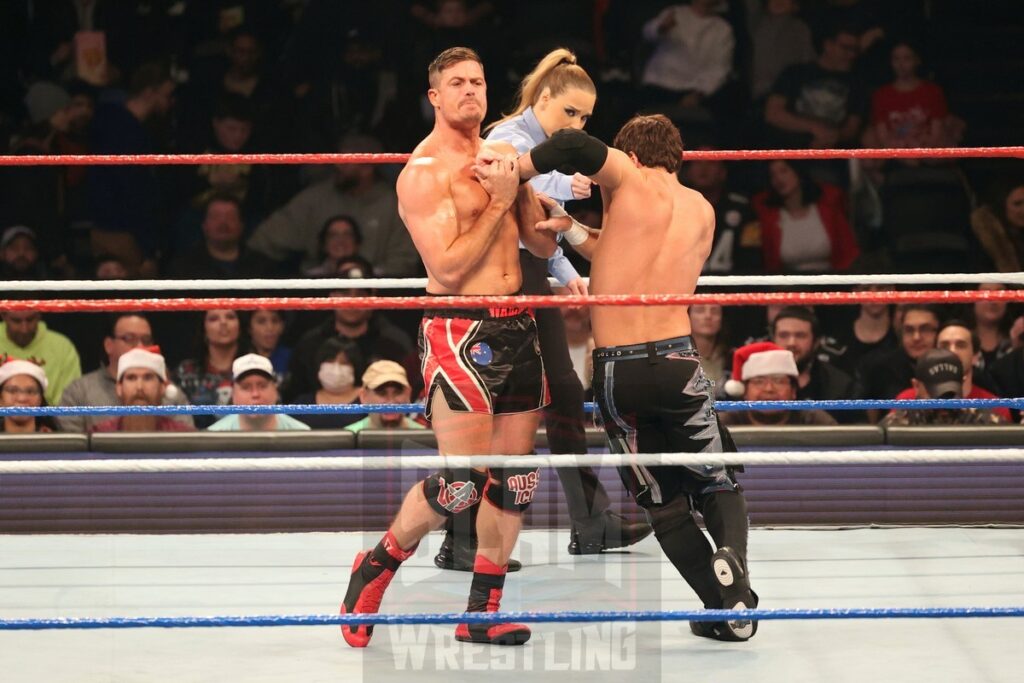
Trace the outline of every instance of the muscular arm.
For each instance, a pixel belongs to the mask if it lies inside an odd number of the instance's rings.
[[[540,258],[548,259],[554,254],[557,246],[555,235],[548,231],[539,231],[533,227],[547,217],[540,202],[529,184],[524,184],[519,189],[516,200],[517,225],[520,239],[523,245],[534,255]]]
[[[400,214],[430,274],[444,287],[455,288],[478,266],[499,232],[503,217],[510,210],[512,203],[501,198],[492,197],[470,227],[461,230],[459,223],[448,172],[432,159],[419,159],[410,163],[399,177],[397,184]]]

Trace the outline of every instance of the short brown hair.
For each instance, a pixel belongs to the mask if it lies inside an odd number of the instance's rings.
[[[436,81],[442,71],[458,63],[465,61],[475,61],[483,67],[482,61],[478,54],[472,49],[467,47],[453,47],[445,50],[438,54],[430,64],[428,68],[428,80],[432,88],[436,86]]]
[[[659,114],[654,115],[636,115],[625,124],[616,135],[612,146],[628,154],[633,152],[642,165],[649,168],[661,167],[674,174],[680,168],[683,145],[679,130],[666,116]]]

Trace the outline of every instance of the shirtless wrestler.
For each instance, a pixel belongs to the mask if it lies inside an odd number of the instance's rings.
[[[488,143],[480,138],[480,126],[486,112],[486,86],[483,67],[477,54],[468,48],[451,48],[438,55],[428,68],[428,97],[435,110],[435,129],[418,145],[396,182],[400,213],[425,264],[430,295],[509,295],[520,290],[519,241],[541,259],[553,255],[556,244],[553,233],[532,228],[545,214],[529,185],[520,183],[515,149],[506,143]],[[547,393],[533,313],[528,308],[426,310],[418,333],[427,398],[427,415],[431,420],[442,455],[502,454],[530,454]],[[375,548],[357,556],[341,613],[376,613],[385,590],[402,562],[413,554],[422,536],[443,525],[449,516],[479,503],[477,526],[479,540],[467,611],[498,611],[508,560],[520,530],[522,512],[529,506],[538,483],[538,469],[507,467],[487,470],[441,470],[411,488],[389,530]],[[520,624],[458,625],[456,640],[516,646],[529,640],[530,629]],[[355,648],[368,645],[373,626],[341,627],[346,641]],[[486,145],[489,159],[477,162],[477,156]]]
[[[603,230],[592,230],[565,217],[546,220],[536,227],[563,232],[576,249],[592,260],[590,291],[595,294],[692,294],[712,244],[715,211],[699,193],[680,184],[676,175],[681,160],[682,144],[678,130],[666,117],[657,115],[633,117],[617,134],[613,150],[580,130],[561,130],[520,158],[520,175],[525,179],[554,169],[565,173],[582,172],[600,185],[604,209]],[[736,451],[730,435],[718,422],[713,399],[713,384],[702,371],[685,306],[595,307],[591,314],[595,339],[593,387],[612,449],[619,453]],[[708,608],[753,608],[758,602],[747,577],[747,511],[744,497],[729,468],[717,467],[655,467],[622,466],[620,475],[639,505],[645,508],[664,553]],[[757,621],[739,619],[726,622],[691,622],[694,634],[724,640],[746,640],[756,632]],[[717,551],[694,521],[694,512],[701,513]]]

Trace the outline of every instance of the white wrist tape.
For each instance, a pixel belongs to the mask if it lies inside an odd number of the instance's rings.
[[[589,231],[575,219],[571,217],[572,223],[572,227],[563,233],[564,239],[571,245],[579,245],[585,242],[589,239],[590,235]]]

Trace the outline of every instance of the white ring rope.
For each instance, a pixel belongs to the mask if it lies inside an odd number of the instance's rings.
[[[106,459],[15,461],[0,462],[0,474],[155,473],[188,472],[289,471],[432,469],[444,467],[497,467],[513,464],[517,467],[564,467],[642,465],[647,466],[665,465],[694,467],[732,465],[900,465],[978,463],[1019,463],[1024,461],[1024,448],[968,449],[786,451],[758,451],[718,454],[663,453],[655,454],[575,454],[516,456],[500,455],[478,456],[442,456],[436,455],[341,457],[265,457],[174,459]]]
[[[143,291],[278,290],[401,289],[426,289],[427,278],[370,278],[358,279],[332,278],[288,279],[254,278],[250,279],[232,279],[158,280],[150,279],[128,280],[50,280],[5,282],[3,288],[8,292]],[[1024,285],[1024,272],[1011,273],[938,274],[823,275],[773,275],[701,276],[697,286],[718,287],[875,284],[884,285],[937,285],[990,283]]]

